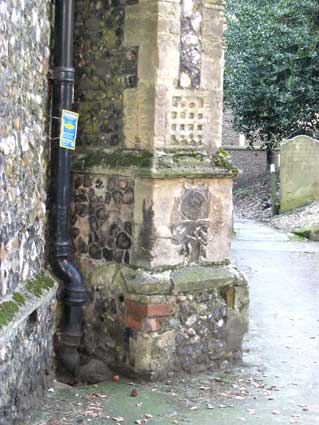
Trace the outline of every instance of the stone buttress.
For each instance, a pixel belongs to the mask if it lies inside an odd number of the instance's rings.
[[[221,147],[223,90],[223,2],[219,0],[146,1],[121,3],[93,2],[79,1],[76,33],[78,73],[76,96],[80,113],[79,147],[73,162],[73,188],[72,231],[76,258],[86,278],[90,300],[87,306],[83,350],[85,357],[98,359],[116,369],[151,378],[157,378],[183,371],[188,372],[225,367],[241,358],[242,338],[247,329],[248,290],[244,277],[228,263],[232,222],[232,180],[237,171],[228,161]]]

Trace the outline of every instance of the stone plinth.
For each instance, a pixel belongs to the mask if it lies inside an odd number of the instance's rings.
[[[95,269],[87,274],[88,288],[91,300],[86,310],[85,332],[84,343],[88,356],[97,356],[101,359],[107,359],[111,367],[122,372],[154,379],[172,375],[182,372],[198,372],[207,369],[225,368],[242,358],[242,338],[247,329],[248,288],[245,279],[236,269],[230,266],[189,266],[161,272],[147,272],[142,269],[134,269],[125,265],[105,264],[94,261]],[[92,269],[92,264],[86,260],[82,262],[83,271]]]
[[[92,6],[81,9],[77,26],[82,29],[78,34],[79,57],[84,58],[79,67],[81,79],[86,78],[87,86],[94,85],[96,91],[82,93],[80,84],[77,94],[81,111],[81,99],[85,96],[84,120],[89,125],[95,121],[90,112],[96,107],[96,99],[107,99],[111,90],[114,95],[114,104],[121,107],[118,123],[117,143],[110,143],[107,120],[96,124],[87,144],[80,131],[81,146],[73,163],[73,198],[72,217],[75,255],[86,277],[91,302],[87,306],[83,352],[90,358],[107,359],[112,367],[152,378],[164,376],[168,373],[197,371],[212,367],[223,367],[241,358],[241,339],[247,327],[247,286],[241,275],[229,265],[229,252],[232,221],[232,180],[238,171],[227,161],[227,155],[221,148],[223,88],[223,6],[221,1],[161,1],[157,0],[117,7],[101,6],[95,15],[96,25],[103,33],[106,20],[110,23],[108,38],[114,30],[114,46],[109,50],[105,65],[106,78],[101,69],[97,73],[95,60],[86,55],[84,47],[85,29],[88,25],[84,15],[85,10],[93,14]],[[127,69],[127,58],[131,59],[130,72],[137,71],[133,87],[117,86],[120,76],[109,71],[122,63],[121,70]],[[96,45],[98,58],[104,55],[107,37]],[[91,45],[96,29],[88,31],[86,44]],[[110,16],[118,17],[116,26]]]

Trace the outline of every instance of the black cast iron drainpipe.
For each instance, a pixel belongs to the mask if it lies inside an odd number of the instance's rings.
[[[73,50],[74,15],[75,0],[55,0],[54,66],[51,77],[53,81],[51,138],[52,138],[51,155],[51,218],[50,223],[52,242],[50,257],[50,263],[54,272],[63,283],[59,293],[62,303],[62,315],[60,327],[61,332],[58,350],[58,358],[64,368],[75,376],[78,369],[80,357],[78,350],[82,334],[83,306],[86,301],[86,297],[82,275],[71,260],[70,253],[69,218],[70,194],[70,150],[59,147],[59,140],[61,124],[62,109],[72,110],[74,83]]]

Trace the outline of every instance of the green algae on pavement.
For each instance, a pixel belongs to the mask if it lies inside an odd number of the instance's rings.
[[[285,394],[281,392],[280,386],[275,385],[275,376],[270,380],[255,368],[247,367],[228,373],[217,375],[205,373],[196,377],[191,377],[159,384],[139,384],[123,380],[119,383],[110,382],[97,385],[78,388],[56,389],[48,393],[40,408],[27,425],[37,425],[90,424],[94,425],[109,424],[119,422],[125,424],[146,423],[150,425],[186,424],[201,425],[235,425],[243,423],[250,425],[291,424],[289,423],[315,424],[316,412],[309,414],[296,404],[292,405],[288,402]],[[302,417],[302,422],[290,422],[293,417]],[[133,388],[135,397],[131,396]],[[299,406],[303,406],[299,400]]]

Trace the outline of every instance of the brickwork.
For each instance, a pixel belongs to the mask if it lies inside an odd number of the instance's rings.
[[[241,170],[241,174],[235,180],[237,185],[246,185],[254,181],[256,177],[267,174],[267,154],[265,150],[252,150],[245,148],[241,148],[225,147],[225,150],[229,153],[232,163]]]
[[[229,155],[232,162],[242,173],[235,179],[235,186],[244,186],[249,184],[253,182],[257,177],[266,175],[269,171],[269,167],[267,164],[267,154],[266,150],[262,149],[252,149],[236,147],[224,146],[224,148]],[[275,150],[273,153],[273,162],[276,167],[276,171],[280,170],[279,169],[279,151]]]

